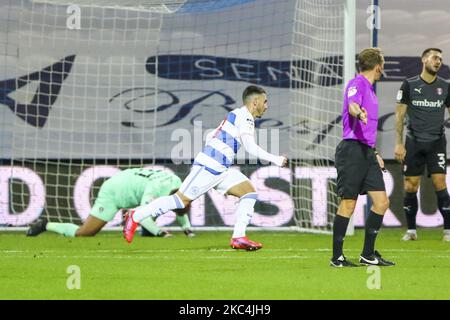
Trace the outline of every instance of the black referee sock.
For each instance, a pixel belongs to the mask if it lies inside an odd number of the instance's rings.
[[[443,217],[444,221],[444,227],[445,231],[450,229],[450,198],[447,189],[443,189],[445,190],[438,191],[436,192],[438,204],[439,211],[440,211]]]
[[[367,218],[365,225],[365,235],[364,246],[362,254],[364,257],[368,257],[374,254],[375,241],[383,220],[383,216],[375,213],[371,210]]]
[[[332,260],[335,260],[340,257],[343,253],[343,244],[348,224],[350,219],[349,218],[338,215],[336,215],[334,219],[333,228],[333,256]]]
[[[416,192],[412,193],[408,192],[405,192],[404,203],[404,210],[407,222],[408,230],[415,230],[416,228],[416,217],[418,209],[418,203],[417,194]]]

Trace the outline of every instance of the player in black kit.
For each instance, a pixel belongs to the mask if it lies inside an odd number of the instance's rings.
[[[416,225],[416,216],[418,209],[417,193],[420,183],[420,179],[426,165],[428,174],[431,178],[436,192],[438,207],[444,219],[444,241],[450,241],[450,199],[446,184],[446,141],[444,124],[445,118],[445,109],[450,107],[450,84],[437,75],[442,65],[442,50],[435,48],[428,48],[422,54],[423,69],[420,75],[405,80],[397,94],[396,117],[396,132],[395,159],[403,164],[404,184],[405,193],[404,206],[408,229],[402,240],[417,240]],[[407,118],[407,130],[405,144],[403,140],[403,131],[405,114]]]

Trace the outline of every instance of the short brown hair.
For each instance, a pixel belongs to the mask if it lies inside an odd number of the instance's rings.
[[[442,53],[442,50],[438,48],[428,48],[424,50],[421,56],[423,59],[429,52],[433,51],[436,51],[440,53]]]
[[[244,105],[250,97],[255,94],[263,94],[267,92],[263,89],[264,88],[257,86],[251,85],[247,87],[246,87],[244,91],[242,97]]]
[[[380,48],[372,47],[374,48],[368,48],[361,51],[358,56],[358,61],[359,71],[362,72],[374,69],[376,65],[382,64],[383,60],[384,60],[383,55],[383,54]]]

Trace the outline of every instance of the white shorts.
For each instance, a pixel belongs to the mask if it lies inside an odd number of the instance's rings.
[[[239,171],[234,169],[229,169],[218,175],[215,175],[206,170],[205,167],[197,165],[193,165],[191,171],[182,184],[179,189],[182,194],[191,200],[194,200],[208,191],[213,188],[222,194],[224,194],[233,187],[245,181],[250,181],[247,177]]]

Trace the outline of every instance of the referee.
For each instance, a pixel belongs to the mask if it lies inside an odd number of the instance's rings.
[[[386,193],[382,172],[384,165],[383,158],[375,151],[378,120],[378,101],[372,84],[381,78],[384,65],[384,58],[380,48],[369,48],[363,50],[358,56],[359,74],[347,84],[345,88],[342,118],[343,122],[343,139],[336,148],[335,161],[335,166],[337,170],[337,188],[338,194],[341,199],[333,226],[333,256],[329,264],[334,267],[352,267],[356,265],[345,258],[343,254],[343,243],[349,220],[354,211],[358,195],[368,193],[373,203],[365,224],[365,237],[363,250],[360,256],[359,263],[363,265],[392,266],[393,262],[383,259],[379,253],[374,248],[377,235],[382,224],[383,217],[389,205],[389,200]]]
[[[396,116],[396,142],[394,154],[396,160],[403,164],[404,184],[404,207],[408,229],[402,239],[406,241],[417,240],[416,221],[418,206],[417,192],[420,184],[420,179],[426,164],[428,175],[431,176],[436,194],[438,207],[444,219],[444,233],[443,240],[450,242],[450,199],[446,184],[446,140],[444,127],[445,117],[445,109],[450,107],[450,85],[437,75],[442,65],[442,51],[437,48],[427,48],[422,54],[421,58],[423,66],[421,74],[412,78],[407,79],[403,82],[397,95]],[[403,140],[404,116],[407,115],[407,130],[405,144]]]

